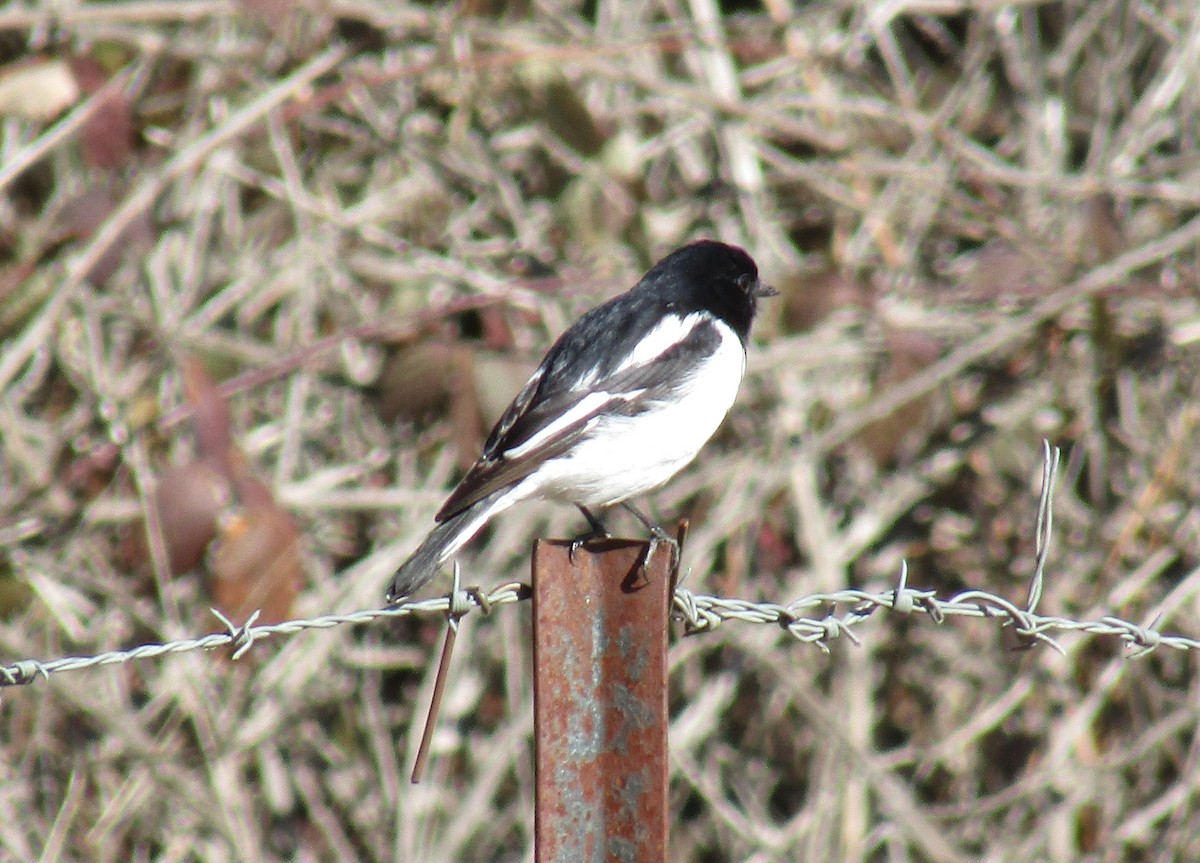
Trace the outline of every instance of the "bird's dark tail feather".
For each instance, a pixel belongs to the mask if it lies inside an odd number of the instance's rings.
[[[504,488],[487,496],[438,524],[426,537],[418,548],[394,575],[386,595],[387,602],[392,603],[415,592],[435,576],[440,566],[478,533],[492,516],[506,508],[514,501],[505,498],[512,489]]]

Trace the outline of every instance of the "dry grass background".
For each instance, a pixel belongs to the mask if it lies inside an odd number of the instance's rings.
[[[1197,406],[1200,9],[1188,2],[806,2],[463,0],[459,3],[31,2],[0,11],[0,549],[0,661],[82,654],[211,631],[210,604],[274,598],[277,613],[304,616],[376,605],[393,566],[413,547],[491,420],[556,333],[581,310],[627,287],[656,256],[698,235],[744,244],[785,295],[765,313],[738,408],[698,464],[653,499],[660,517],[691,516],[690,587],[776,601],[849,585],[885,590],[907,558],[913,585],[947,592],[972,585],[1023,601],[1030,573],[1042,437],[1066,448],[1043,610],[1087,620],[1110,614],[1200,635]],[[773,628],[734,624],[676,643],[671,654],[673,861],[1163,861],[1200,859],[1199,687],[1190,654],[1157,652],[1131,663],[1113,641],[1068,637],[1064,651],[1016,651],[996,624],[880,616],[826,656]],[[108,861],[531,860],[532,772],[528,609],[511,606],[467,621],[425,784],[406,784],[440,624],[434,619],[313,633],[260,645],[236,664],[202,653],[63,675],[4,693],[0,706],[0,859]],[[464,560],[468,580],[489,584],[525,576],[531,538],[577,530],[572,512],[532,504],[510,512]],[[182,543],[200,565],[170,576]]]

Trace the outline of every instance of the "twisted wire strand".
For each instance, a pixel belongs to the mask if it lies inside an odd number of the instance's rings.
[[[902,614],[923,613],[939,624],[951,617],[988,618],[1013,627],[1017,635],[1031,644],[1037,640],[1061,651],[1051,634],[1074,633],[1118,637],[1133,657],[1141,657],[1163,646],[1185,651],[1200,648],[1200,640],[1179,635],[1165,635],[1152,626],[1142,626],[1110,615],[1088,622],[1025,611],[1009,600],[982,590],[969,590],[941,600],[934,591],[907,587],[904,573],[897,588],[875,593],[853,589],[807,595],[785,604],[714,596],[677,588],[673,596],[672,617],[682,622],[688,634],[708,632],[727,621],[778,626],[798,641],[829,652],[829,642],[843,636],[858,644],[854,629],[879,610]],[[376,608],[257,626],[257,612],[239,627],[214,611],[226,629],[192,639],[150,644],[88,656],[72,656],[44,662],[28,659],[0,666],[0,686],[24,685],[55,674],[197,650],[211,650],[229,646],[234,648],[233,659],[243,656],[256,642],[273,637],[418,614],[434,615],[463,614],[526,600],[532,595],[529,585],[511,581],[484,593],[475,588],[387,608]]]

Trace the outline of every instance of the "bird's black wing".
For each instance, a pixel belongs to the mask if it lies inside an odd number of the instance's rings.
[[[494,428],[485,447],[483,456],[474,464],[435,517],[441,522],[499,489],[522,481],[548,460],[564,454],[588,434],[602,415],[632,416],[665,399],[688,381],[697,367],[720,343],[721,335],[711,321],[693,327],[684,338],[649,362],[612,371],[652,327],[628,327],[628,318],[613,320],[605,338],[591,333],[587,315],[576,324],[589,341],[572,343],[569,350],[561,350],[565,337],[558,342]],[[621,346],[599,358],[585,348],[598,342],[617,342]]]
[[[609,376],[634,347],[670,310],[670,304],[658,299],[641,285],[587,312],[559,337],[525,386],[506,410],[488,437],[483,450],[484,457],[500,455],[504,450],[516,447],[539,431],[541,423],[531,421],[535,418],[552,420],[554,415],[544,409],[550,406],[565,407],[558,399],[585,394]],[[542,408],[531,413],[533,407]]]

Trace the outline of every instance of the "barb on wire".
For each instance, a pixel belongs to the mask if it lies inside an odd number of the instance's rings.
[[[1044,583],[1044,569],[1048,557],[1053,517],[1053,489],[1060,462],[1061,450],[1057,447],[1052,446],[1048,440],[1043,440],[1044,457],[1042,479],[1035,533],[1035,543],[1036,563],[1026,610],[1031,613],[1035,611],[1041,597]]]

